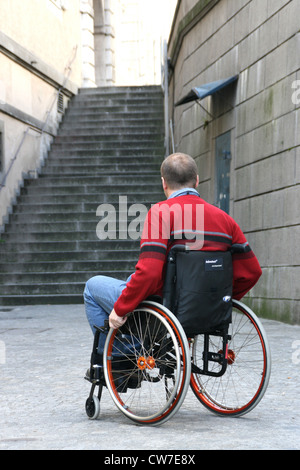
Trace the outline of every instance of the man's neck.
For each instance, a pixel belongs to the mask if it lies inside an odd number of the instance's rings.
[[[178,196],[182,195],[189,192],[191,193],[198,194],[196,189],[191,187],[182,187],[184,188],[180,188],[173,190],[169,190],[165,191],[165,192],[167,199]]]

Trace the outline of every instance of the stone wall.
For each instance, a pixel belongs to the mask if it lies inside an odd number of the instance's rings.
[[[230,178],[230,214],[238,221],[262,265],[263,275],[246,300],[262,315],[300,324],[300,250],[299,246],[300,232],[299,186],[300,176],[300,117],[299,113],[300,95],[300,37],[299,28],[300,4],[298,0],[184,0],[178,2],[168,47],[170,62],[169,111],[174,129],[175,149],[189,153],[195,158],[199,166],[200,180],[199,192],[211,203],[217,203],[216,138],[230,131],[231,147]],[[174,107],[175,103],[187,94],[193,87],[235,75],[239,77],[236,83],[201,101]]]
[[[82,80],[82,57],[81,41],[82,37],[81,24],[80,0],[72,0],[72,4],[67,0],[31,0],[27,2],[12,0],[8,2],[2,2],[0,20],[0,139],[1,151],[0,174],[0,231],[14,202],[25,174],[34,176],[42,164],[69,100],[77,92]]]

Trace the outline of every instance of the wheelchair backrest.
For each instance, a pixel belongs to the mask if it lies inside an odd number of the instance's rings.
[[[232,289],[233,273],[231,252],[193,251],[180,246],[172,248],[168,256],[164,286],[163,304],[173,312],[180,322],[188,336],[192,336],[202,333],[207,333],[227,328],[231,320],[232,304]]]

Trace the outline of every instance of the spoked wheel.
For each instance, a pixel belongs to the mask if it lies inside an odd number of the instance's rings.
[[[228,343],[227,358],[227,368],[225,374],[220,377],[214,377],[192,373],[191,378],[191,386],[194,393],[203,405],[217,414],[225,416],[240,416],[252,410],[259,402],[265,393],[269,380],[271,368],[271,358],[267,338],[261,323],[251,309],[240,302],[233,301],[232,323],[229,329],[229,334],[231,338]],[[203,346],[203,335],[198,335],[192,347],[192,362],[201,369]],[[210,336],[210,352],[222,353],[222,345],[221,338],[214,336]],[[211,366],[216,370],[220,366],[216,363]]]
[[[107,387],[117,407],[128,417],[137,423],[151,425],[161,424],[173,416],[178,410],[185,397],[189,386],[191,367],[189,346],[183,329],[173,314],[161,305],[154,302],[146,301],[128,317],[125,324],[117,330],[110,329],[104,349],[104,371]]]

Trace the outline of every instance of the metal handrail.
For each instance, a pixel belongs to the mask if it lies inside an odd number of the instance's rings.
[[[8,175],[9,174],[12,167],[17,158],[18,155],[22,147],[26,137],[30,129],[37,130],[32,127],[33,126],[28,126],[28,127],[24,133],[20,143],[14,156],[11,160],[10,163],[9,167],[5,174],[1,183],[0,184],[0,192],[2,188],[5,187],[5,183]]]
[[[68,63],[64,70],[64,72],[68,71],[64,78],[62,85],[58,89],[54,97],[52,104],[46,112],[46,119],[41,129],[34,128],[33,126],[28,126],[22,137],[21,141],[17,149],[13,158],[11,159],[9,167],[4,176],[0,184],[0,191],[5,187],[5,183],[8,176],[18,156],[28,134],[31,129],[41,134],[41,138],[40,145],[42,145],[42,141],[49,118],[52,110],[54,106],[58,99],[59,95],[69,79],[70,75],[72,71],[72,65],[76,57],[77,53],[78,46],[76,45],[73,49],[71,58]]]

